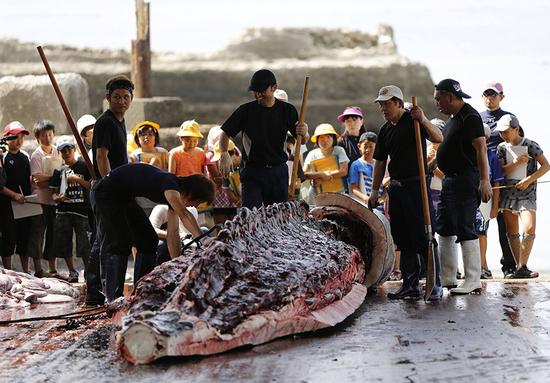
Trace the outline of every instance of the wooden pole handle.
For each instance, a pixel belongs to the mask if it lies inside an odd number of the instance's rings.
[[[85,161],[87,168],[92,179],[95,180],[96,178],[95,172],[85,147],[79,134],[70,111],[67,106],[63,96],[53,73],[43,50],[42,46],[38,46],[37,49],[53,87],[64,113],[81,153],[81,154]]]
[[[298,171],[299,162],[301,155],[301,148],[303,136],[297,135],[294,152],[293,166],[292,169],[291,178],[289,186],[289,200],[292,200],[294,196],[295,185],[297,177]],[[303,124],[304,122],[309,90],[309,76],[306,76],[305,79],[303,91],[302,101],[299,114],[299,124]]]
[[[422,144],[422,138],[420,132],[420,124],[418,120],[414,120],[415,135],[416,143],[417,158],[419,170],[419,174],[422,197],[422,201],[425,225],[431,225],[431,220],[428,199],[428,194],[426,180],[426,176],[424,162],[424,158]],[[417,98],[413,96],[412,99],[412,105],[417,107]]]

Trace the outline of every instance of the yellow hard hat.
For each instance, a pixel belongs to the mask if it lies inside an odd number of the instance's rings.
[[[192,137],[203,138],[203,136],[200,132],[200,125],[194,120],[187,120],[182,123],[179,130],[177,134],[177,136],[182,137]]]
[[[158,132],[160,129],[160,125],[157,123],[149,121],[144,121],[135,125],[132,131],[132,138],[134,138],[139,129],[144,126],[149,126],[153,128],[154,130]]]
[[[331,124],[325,123],[318,125],[315,129],[314,134],[311,138],[312,143],[316,143],[317,141],[318,136],[323,135],[335,135],[338,139],[339,135]]]
[[[220,147],[219,142],[215,144],[214,149],[214,154],[211,160],[212,161],[217,161],[220,159],[221,155]],[[229,140],[228,145],[228,151],[234,150],[235,149],[235,145],[233,141],[231,140]]]

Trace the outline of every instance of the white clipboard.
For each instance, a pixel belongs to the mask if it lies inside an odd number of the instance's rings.
[[[25,196],[25,203],[21,204],[17,202],[13,201],[11,203],[14,219],[24,218],[39,215],[43,213],[42,207],[40,203],[36,194],[31,195]]]
[[[510,146],[506,145],[506,163],[512,163],[514,159],[515,159],[524,154],[528,154],[528,146]],[[524,179],[527,175],[527,163],[523,163],[517,165],[505,178],[516,180],[520,180]]]
[[[490,220],[490,215],[492,207],[492,197],[488,202],[484,202],[482,201],[479,207],[480,212],[486,222]]]

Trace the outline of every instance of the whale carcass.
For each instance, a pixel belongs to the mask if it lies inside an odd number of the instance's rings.
[[[232,221],[227,221],[215,239],[203,248],[185,252],[182,256],[161,265],[139,281],[131,296],[113,302],[110,309],[113,320],[122,326],[117,335],[117,344],[123,356],[132,363],[143,364],[168,355],[204,355],[217,353],[248,344],[256,345],[289,334],[312,331],[337,324],[354,312],[364,302],[368,286],[386,279],[393,264],[393,249],[384,218],[376,215],[349,197],[333,194],[319,195],[316,208],[312,210],[304,203],[282,203],[251,211],[243,208]]]

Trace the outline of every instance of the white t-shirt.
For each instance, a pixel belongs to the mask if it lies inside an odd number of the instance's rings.
[[[163,204],[159,204],[154,207],[149,217],[150,221],[154,229],[161,229],[161,225],[168,223],[168,213],[169,209],[168,205]],[[183,224],[180,219],[179,221],[179,234],[181,239],[185,238],[188,234],[192,234],[183,226]],[[194,207],[187,207],[187,210],[196,218],[194,219],[198,219],[198,210]]]

